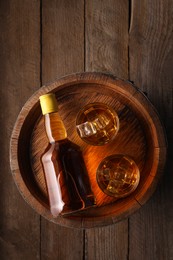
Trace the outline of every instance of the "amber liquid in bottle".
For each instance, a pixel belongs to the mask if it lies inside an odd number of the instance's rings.
[[[50,208],[52,215],[56,217],[60,214],[62,215],[74,213],[75,212],[86,208],[95,205],[95,198],[92,191],[87,171],[82,154],[79,146],[70,141],[67,137],[66,130],[58,112],[52,112],[45,115],[45,125],[47,136],[49,140],[49,145],[42,157],[42,160],[49,197],[50,204]]]

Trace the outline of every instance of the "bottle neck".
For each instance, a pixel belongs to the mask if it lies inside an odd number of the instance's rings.
[[[53,143],[57,141],[63,140],[67,138],[67,133],[64,125],[62,120],[61,119],[58,113],[59,112],[54,112],[45,115],[45,127],[47,135],[48,138],[50,143]]]

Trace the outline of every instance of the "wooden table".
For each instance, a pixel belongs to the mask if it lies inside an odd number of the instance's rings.
[[[130,1],[120,0],[56,0],[0,0],[0,27],[1,31],[0,40],[0,76],[1,82],[0,97],[1,153],[0,166],[1,172],[0,177],[1,189],[0,204],[1,208],[0,219],[0,260],[6,259],[25,260],[37,259],[104,260],[122,260],[126,259],[137,260],[173,260],[173,147],[173,108],[173,0],[136,0]],[[110,226],[83,230],[66,228],[51,223],[41,217],[27,205],[18,191],[11,176],[9,158],[9,140],[14,123],[19,112],[27,99],[42,85],[64,75],[83,71],[98,71],[111,73],[127,80],[133,81],[140,89],[146,93],[157,109],[165,126],[169,145],[167,166],[160,184],[151,199],[139,210],[129,218]]]

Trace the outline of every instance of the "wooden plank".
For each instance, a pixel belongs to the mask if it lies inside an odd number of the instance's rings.
[[[101,71],[113,73],[119,77],[126,79],[128,78],[128,1],[108,0],[101,1],[97,0],[93,1],[86,1],[85,18],[85,26],[86,30],[85,41],[86,39],[85,47],[85,67],[87,71]],[[94,229],[86,230],[85,239],[85,259],[127,259],[128,249],[128,219],[111,226]]]
[[[87,230],[86,232],[85,239],[85,258],[83,259],[95,259],[104,260],[108,259],[112,260],[119,259],[127,259],[128,249],[128,222],[126,221],[122,221],[117,224],[113,226],[112,225],[105,227],[96,228],[91,230]]]
[[[0,29],[1,33],[0,40],[0,58],[1,62],[0,69],[0,78],[1,82],[0,95],[0,105],[1,145],[0,176],[1,190],[0,203],[1,207],[0,224],[0,259],[39,259],[40,237],[40,217],[25,202],[19,193],[13,181],[9,166],[9,142],[12,129],[15,121],[20,110],[24,103],[34,91],[39,87],[40,81],[40,39],[39,35],[40,29],[39,25],[40,15],[40,8],[39,1],[31,0],[28,7],[28,1],[0,1]]]
[[[85,47],[85,63],[86,71],[97,71],[108,72],[112,73],[121,78],[128,79],[128,0],[117,1],[119,0],[104,0],[102,1],[96,0],[92,1],[86,1],[85,22]]]
[[[172,32],[173,24],[172,18],[173,12],[173,2],[170,0],[161,0],[155,1],[143,0],[145,1],[132,0],[132,13],[130,31],[130,44],[129,48],[130,66],[130,79],[139,87],[148,94],[148,96],[156,107],[166,127],[169,146],[168,161],[164,176],[161,181],[161,185],[157,189],[157,191],[149,202],[143,208],[130,218],[130,232],[129,259],[137,260],[138,259],[173,259],[173,210],[172,206],[173,196],[173,181],[172,168],[173,164],[172,157],[173,153],[172,122],[173,114],[172,107],[173,88],[172,84],[173,80],[173,75],[172,71],[173,63],[173,36]]]
[[[66,1],[60,0],[55,1],[43,0],[42,3],[42,76],[43,84],[55,80],[55,78],[78,71],[83,71],[84,67],[84,17],[83,19],[84,11],[84,2],[79,0]],[[43,259],[82,259],[83,255],[83,231],[81,230],[71,229],[56,225],[49,222],[42,218],[41,225],[41,255]]]
[[[79,0],[75,1],[75,0],[70,1],[56,0],[51,1],[43,0],[42,25],[43,32],[42,35],[42,77],[43,83],[53,81],[58,77],[58,78],[65,75],[84,70],[84,10],[84,5],[83,1]]]

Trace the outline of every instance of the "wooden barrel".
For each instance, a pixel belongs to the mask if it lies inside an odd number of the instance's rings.
[[[129,82],[120,79],[114,76],[100,73],[79,73],[64,77],[39,89],[26,103],[19,114],[12,133],[10,148],[10,158],[12,174],[15,182],[19,190],[23,197],[35,211],[50,221],[64,226],[80,228],[88,228],[107,225],[114,223],[128,216],[141,207],[152,195],[163,171],[166,159],[166,150],[167,152],[164,130],[157,113],[153,106],[143,93]],[[46,185],[40,159],[48,143],[44,128],[44,124],[39,102],[39,96],[49,92],[55,93],[59,104],[59,112],[64,122],[68,135],[69,139],[78,144],[82,149],[92,187],[97,201],[97,206],[84,211],[73,216],[53,218],[49,210],[49,205]],[[101,191],[96,180],[96,171],[100,162],[106,157],[115,154],[125,154],[133,158],[140,170],[140,181],[136,190],[129,196],[118,200],[113,197],[108,196]],[[78,112],[86,105],[95,102],[100,102],[109,106],[117,112],[120,123],[119,131],[115,139],[111,142],[103,146],[91,146],[80,139],[77,133],[75,123]]]

